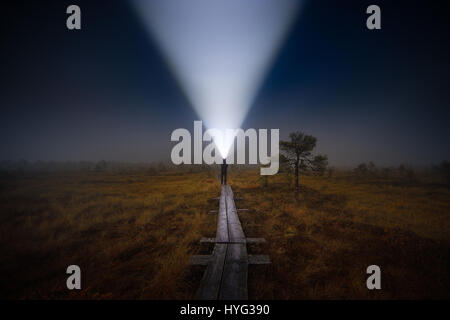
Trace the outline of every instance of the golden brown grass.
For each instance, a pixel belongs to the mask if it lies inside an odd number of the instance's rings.
[[[195,284],[186,278],[189,256],[199,250],[198,242],[199,236],[215,228],[215,222],[211,219],[204,219],[208,204],[205,200],[217,195],[217,186],[207,174],[183,175],[171,174],[152,176],[143,174],[129,175],[99,173],[69,174],[42,174],[17,178],[3,178],[0,205],[1,218],[0,241],[2,252],[0,256],[2,297],[19,298],[143,298],[168,299],[189,297],[195,290]],[[83,291],[70,293],[65,286],[65,269],[70,263],[81,266]]]
[[[372,178],[368,179],[355,178],[346,173],[342,173],[335,178],[308,176],[301,177],[300,201],[296,201],[284,175],[269,178],[269,188],[260,188],[257,178],[235,175],[231,180],[235,190],[245,198],[245,206],[254,209],[247,214],[241,214],[241,220],[248,237],[265,236],[269,245],[251,248],[249,252],[268,253],[274,263],[270,266],[251,266],[249,287],[253,298],[272,299],[346,299],[449,298],[450,277],[446,274],[450,266],[450,188],[440,185],[421,182],[410,183]],[[382,272],[382,291],[369,291],[366,287],[366,267],[373,264],[380,265]]]
[[[216,219],[208,211],[217,208],[219,202],[207,200],[218,195],[220,188],[213,173],[182,173],[170,172],[153,175],[143,173],[91,173],[26,174],[0,177],[0,292],[2,298],[173,299],[193,298],[205,268],[188,266],[189,255],[211,253],[211,246],[199,245],[201,236],[214,237],[216,229]],[[342,172],[333,178],[311,176],[301,177],[301,188],[298,203],[294,198],[292,188],[282,174],[269,178],[268,188],[262,188],[257,171],[231,171],[229,180],[235,193],[245,198],[236,205],[251,211],[239,213],[247,237],[264,237],[269,243],[249,246],[249,253],[269,254],[274,264],[267,266],[249,266],[249,295],[251,299],[384,298],[448,298],[450,257],[450,188],[423,182],[408,183],[379,179],[359,179]],[[368,291],[365,285],[367,265],[378,264],[382,270],[382,291]],[[82,291],[66,290],[66,266],[77,263],[82,269]]]

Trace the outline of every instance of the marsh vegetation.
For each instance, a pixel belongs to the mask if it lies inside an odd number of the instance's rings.
[[[0,292],[2,298],[47,299],[184,299],[193,298],[205,268],[188,266],[190,255],[211,253],[211,247],[199,243],[200,237],[214,237],[216,230],[216,218],[207,212],[218,208],[218,202],[210,199],[219,196],[218,169],[190,170],[160,168],[127,170],[110,170],[93,167],[90,171],[76,170],[3,172],[0,176]],[[236,207],[251,209],[239,213],[246,237],[265,237],[267,244],[249,245],[249,253],[269,254],[273,265],[249,266],[249,299],[334,299],[449,298],[450,242],[450,187],[430,172],[405,173],[397,168],[387,171],[366,166],[366,170],[334,170],[330,173],[302,175],[297,200],[294,194],[295,185],[291,173],[283,171],[261,183],[258,168],[229,168],[229,182],[239,200]],[[65,270],[70,263],[80,265],[82,272],[82,290],[67,291]],[[382,290],[368,291],[365,285],[367,265],[378,264],[382,271]]]

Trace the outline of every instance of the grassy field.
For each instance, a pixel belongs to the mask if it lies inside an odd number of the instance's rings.
[[[218,202],[208,200],[219,195],[220,188],[214,172],[185,173],[175,172],[150,173],[143,171],[132,173],[85,172],[4,174],[0,176],[0,298],[27,299],[193,299],[205,267],[187,265],[192,254],[208,254],[213,246],[198,243],[201,237],[214,237],[216,230],[216,217],[206,212],[218,208]],[[267,244],[249,245],[249,253],[270,255],[273,265],[249,266],[249,298],[254,299],[384,299],[449,298],[450,277],[447,273],[450,267],[450,188],[421,178],[413,182],[404,182],[391,179],[356,177],[347,172],[338,172],[332,178],[302,175],[300,194],[297,202],[287,177],[282,174],[268,178],[268,187],[263,187],[257,171],[247,170],[238,172],[231,170],[229,181],[236,195],[244,199],[237,201],[237,207],[251,209],[239,215],[247,237],[266,237]],[[369,291],[366,287],[366,267],[373,264],[380,265],[382,272],[382,290]],[[80,265],[82,272],[82,291],[66,289],[66,267],[72,264]]]

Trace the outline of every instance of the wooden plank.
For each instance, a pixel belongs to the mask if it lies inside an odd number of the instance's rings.
[[[215,300],[219,298],[219,292],[223,275],[223,271],[227,250],[227,244],[216,243],[211,261],[208,265],[203,277],[199,288],[196,295],[197,299],[204,300]],[[229,242],[226,204],[226,197],[227,191],[226,186],[222,186],[219,207],[216,238],[219,242]]]
[[[227,216],[227,209],[226,200],[227,190],[227,186],[223,185],[222,188],[221,197],[219,206],[218,221],[217,227],[216,238],[221,242],[225,242],[229,241],[229,234]]]
[[[223,272],[221,289],[219,299],[222,300],[247,300],[248,298],[247,284],[248,272],[248,259],[246,245],[244,244],[229,244]]]
[[[216,300],[218,299],[221,286],[224,265],[227,249],[227,244],[215,244],[214,252],[203,276],[198,290],[196,294],[196,299],[203,300]]]
[[[248,244],[255,244],[266,243],[266,242],[265,238],[246,238],[247,245]]]
[[[226,188],[226,209],[228,221],[229,241],[232,242],[241,242],[239,243],[228,244],[227,254],[226,256],[222,279],[222,284],[219,299],[224,300],[239,300],[248,299],[247,285],[248,269],[248,259],[246,245],[246,239],[240,222],[237,213],[233,197],[233,193],[231,187],[227,185]]]
[[[195,256],[191,256],[190,259],[189,264],[192,265],[208,265],[208,263],[212,260],[212,256],[210,255],[193,255]]]
[[[245,242],[230,242],[232,241],[226,242],[218,242],[216,238],[206,238],[204,237],[200,239],[200,243],[226,243],[230,244],[237,243],[242,243],[253,244],[266,243],[266,240],[263,238],[246,238]]]
[[[214,243],[218,242],[216,240],[216,238],[207,238],[203,237],[200,239],[200,243]]]
[[[214,300],[212,299],[235,300],[248,299],[247,282],[249,264],[265,264],[270,263],[269,257],[265,255],[248,255],[247,250],[247,243],[264,243],[266,239],[260,238],[246,238],[239,220],[231,187],[223,184],[219,204],[216,238],[202,238],[199,242],[206,243],[215,243],[214,250],[212,255],[206,255],[192,256],[191,263],[207,265],[207,267],[196,295],[196,299]],[[240,209],[243,211],[248,209]]]
[[[251,264],[271,264],[271,261],[268,255],[248,255],[248,263]]]
[[[233,193],[230,186],[226,186],[227,190],[226,199],[226,211],[227,211],[229,238],[231,242],[245,242],[245,236],[240,222],[238,217],[237,212],[233,198]]]

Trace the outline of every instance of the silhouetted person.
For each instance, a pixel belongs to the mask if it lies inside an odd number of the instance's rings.
[[[222,185],[226,185],[227,183],[227,168],[226,159],[223,159],[223,162],[221,166],[221,183]]]

